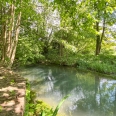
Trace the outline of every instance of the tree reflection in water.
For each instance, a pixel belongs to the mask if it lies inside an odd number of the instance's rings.
[[[61,111],[65,112],[66,116],[69,116],[70,113],[73,116],[116,116],[116,80],[106,78],[96,73],[96,74],[91,73],[87,71],[78,70],[74,68],[70,68],[55,66],[45,66],[41,65],[37,67],[31,67],[25,68],[20,71],[22,75],[29,79],[31,84],[32,88],[37,91],[37,97],[47,102],[55,107],[59,102],[62,98],[68,94],[72,94],[71,95],[65,102],[61,108]]]

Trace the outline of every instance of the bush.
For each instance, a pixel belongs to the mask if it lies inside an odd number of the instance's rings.
[[[102,73],[111,74],[115,74],[116,72],[116,66],[115,68],[116,64],[116,56],[110,55],[101,55],[97,56],[93,55],[78,55],[62,56],[55,55],[51,54],[53,55],[48,55],[47,58],[47,60],[51,63],[62,65],[73,66],[75,66],[81,69],[87,69]]]

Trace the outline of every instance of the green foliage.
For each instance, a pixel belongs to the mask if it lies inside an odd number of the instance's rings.
[[[106,39],[108,38],[108,35],[112,35],[113,30],[109,31],[111,30],[107,27],[115,24],[116,17],[114,16],[116,8],[114,4],[116,3],[115,0],[104,0],[100,1],[96,0],[83,0],[79,1],[69,0],[64,0],[63,2],[59,0],[54,0],[53,3],[55,8],[57,8],[60,13],[61,21],[61,27],[65,28],[69,27],[74,31],[76,31],[77,41],[77,43],[81,46],[78,42],[79,39],[82,43],[84,41],[85,43],[90,44],[91,42],[86,40],[91,40],[91,39],[95,40],[98,34],[100,37],[99,47],[101,50],[102,45],[101,43]],[[90,48],[95,50],[95,44],[94,43],[96,43],[98,44],[96,41],[93,41],[93,42],[94,48]],[[98,23],[98,25],[95,24]],[[84,45],[83,43],[82,47]],[[96,48],[97,50],[97,45]],[[75,41],[74,43],[76,43]]]
[[[65,56],[49,55],[48,56],[48,62],[60,65],[73,66],[75,66],[81,69],[87,69],[95,71],[102,73],[111,74],[115,74],[116,72],[116,60],[115,62],[116,56],[112,55],[101,55],[97,56],[91,55],[81,55],[83,54],[79,55],[73,54],[71,55]]]
[[[92,56],[88,56],[94,58],[90,61],[85,59],[87,59],[86,55],[84,56],[82,54],[94,54],[96,45],[95,46],[96,40],[96,35],[102,36],[103,28],[103,20],[105,20],[105,32],[104,37],[102,43],[102,49],[101,53],[106,55],[109,54],[113,54],[110,48],[116,46],[110,42],[113,39],[115,39],[115,31],[109,28],[116,23],[115,11],[116,9],[115,0],[104,0],[100,1],[96,0],[83,0],[79,1],[73,0],[63,0],[63,2],[60,0],[43,0],[35,1],[28,0],[22,1],[22,5],[18,5],[20,2],[20,0],[15,1],[9,0],[2,0],[0,3],[0,7],[2,10],[2,6],[7,6],[3,8],[7,13],[9,5],[13,2],[16,7],[15,15],[17,16],[21,10],[22,14],[20,29],[20,34],[16,53],[15,62],[21,65],[24,64],[34,63],[41,62],[45,62],[45,57],[48,56],[47,60],[51,63],[54,63],[64,65],[74,65],[78,64],[80,68],[95,70],[101,72],[107,73],[114,72],[112,67],[116,64],[108,63],[111,59],[109,56],[108,62],[103,62],[103,58],[101,61],[101,57],[98,59]],[[2,22],[9,20],[10,14],[8,16],[1,12],[0,16],[1,16],[0,26],[3,27],[4,23]],[[0,45],[0,57],[2,57],[2,48],[3,38],[1,38]],[[97,31],[95,26],[97,21],[99,24],[99,31]],[[13,26],[17,22],[14,19]],[[9,62],[9,59],[4,59],[8,62]],[[55,24],[58,20],[59,24]],[[6,27],[9,27],[9,23]],[[8,33],[5,35],[11,35]],[[82,55],[78,55],[78,53],[81,54]],[[14,35],[14,31],[13,33],[12,35]],[[57,43],[54,45],[52,44]]]
[[[91,56],[87,55],[89,56],[80,56],[79,60],[77,61],[79,66],[79,68],[83,68],[93,70],[98,72],[112,74],[110,73],[115,73],[116,68],[115,67],[116,63],[114,59],[116,58],[115,56],[111,55],[107,56],[103,55],[95,56],[89,55]]]
[[[49,106],[45,103],[42,101],[37,101],[36,109],[36,113],[37,111],[39,115],[40,113],[40,116],[52,116],[53,112],[53,109],[49,108],[51,107]]]
[[[115,67],[116,63],[111,61],[113,60],[111,59],[115,59],[115,56],[111,56],[110,54],[110,56],[100,55],[98,56],[90,56],[84,57],[86,56],[83,57],[82,55],[81,60],[82,58],[81,62],[79,61],[78,60],[79,66],[79,68],[83,68],[83,67],[87,69],[93,70],[98,72],[112,74],[110,73],[115,73],[116,68]],[[81,64],[82,63],[84,64]]]
[[[60,102],[54,111],[52,116],[56,116],[58,112],[59,109],[63,103],[69,96],[70,95],[68,95],[64,97]]]
[[[61,106],[63,103],[68,97],[68,95],[63,98],[55,109],[54,111],[49,105],[48,106],[45,102],[37,100],[35,101],[36,94],[35,93],[35,92],[30,89],[30,85],[28,82],[26,85],[26,106],[24,116],[58,116],[58,111]]]
[[[41,42],[38,40],[34,40],[31,38],[23,38],[19,40],[19,43],[17,47],[16,58],[17,62],[19,62],[19,63],[24,65],[25,64],[31,63],[35,63],[40,60],[44,59],[44,56],[41,54],[42,50],[42,44],[43,46],[42,42]]]
[[[15,96],[16,95],[16,91],[15,90],[11,90],[13,91],[9,91],[11,92],[9,93],[11,96]]]
[[[15,82],[15,80],[13,78],[10,83],[12,86]]]

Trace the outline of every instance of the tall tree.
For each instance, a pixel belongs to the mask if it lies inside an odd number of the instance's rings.
[[[1,34],[1,38],[0,38],[2,42],[1,60],[2,63],[7,65],[8,66],[12,66],[15,56],[16,49],[18,40],[19,32],[20,23],[21,19],[21,12],[22,0],[17,0],[19,1],[13,0],[9,0],[11,1],[2,1],[0,2],[1,12],[1,29],[2,27]]]
[[[65,0],[63,1],[59,0],[55,0],[53,1],[55,8],[57,8],[59,10],[61,18],[61,22],[66,24],[65,25],[65,26],[71,24],[72,28],[77,31],[77,35],[80,35],[85,37],[85,39],[89,39],[92,38],[96,40],[96,45],[95,54],[98,55],[100,54],[101,48],[102,43],[105,36],[107,36],[107,34],[105,32],[106,29],[109,29],[107,28],[115,23],[113,19],[115,17],[112,17],[112,13],[115,12],[116,8],[114,4],[116,4],[116,1],[114,0],[80,0],[82,1],[76,0]]]
[[[96,12],[95,19],[96,17],[95,28],[97,33],[96,38],[96,55],[99,55],[101,50],[101,45],[104,38],[104,36],[106,36],[105,32],[109,25],[113,25],[114,23],[113,19],[112,14],[115,10],[116,9],[114,3],[115,5],[115,0],[110,0],[112,1],[108,0],[104,0],[100,1],[101,0],[97,0],[95,1],[94,2],[94,12]],[[110,23],[109,21],[110,19]]]
[[[24,8],[28,5],[26,4],[30,4],[32,2],[29,0],[1,0],[0,3],[1,14],[0,15],[1,20],[0,24],[1,28],[1,33],[0,31],[1,35],[0,37],[1,45],[1,63],[6,65],[7,66],[11,67],[14,61],[15,57],[16,50],[18,41],[20,28],[21,22],[22,11],[24,11]]]

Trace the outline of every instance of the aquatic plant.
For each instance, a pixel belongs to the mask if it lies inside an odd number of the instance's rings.
[[[68,95],[64,97],[60,102],[54,111],[52,116],[56,116],[58,112],[59,109],[63,103],[69,96],[70,95]]]

